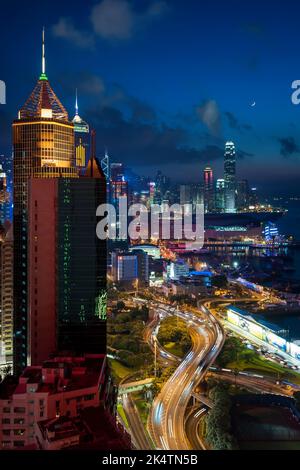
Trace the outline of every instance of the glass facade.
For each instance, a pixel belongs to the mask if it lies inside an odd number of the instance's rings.
[[[227,213],[232,213],[236,212],[236,202],[235,200],[236,196],[235,191],[236,193],[236,157],[235,146],[233,142],[226,142],[225,146],[224,163],[224,169],[225,191],[225,209]]]
[[[57,248],[57,276],[58,282],[57,305],[58,319],[57,325],[58,331],[58,347],[59,351],[70,350],[77,352],[105,353],[106,349],[106,241],[98,239],[96,235],[96,209],[99,204],[105,202],[106,196],[106,184],[104,178],[81,177],[77,179],[63,179],[58,181]]]

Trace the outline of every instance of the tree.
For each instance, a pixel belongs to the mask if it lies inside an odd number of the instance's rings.
[[[124,301],[120,300],[122,301],[118,301],[116,305],[117,310],[121,311],[122,310],[125,308],[125,304]]]

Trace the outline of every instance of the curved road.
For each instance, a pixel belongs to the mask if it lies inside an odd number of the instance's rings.
[[[151,412],[149,425],[151,436],[157,448],[168,450],[185,450],[192,449],[185,432],[185,414],[188,403],[195,388],[203,378],[206,373],[208,368],[212,364],[222,348],[224,341],[224,333],[219,323],[206,307],[202,305],[201,308],[205,320],[194,314],[189,312],[177,312],[178,316],[188,322],[193,343],[192,349],[183,360],[172,376],[166,383],[160,393],[155,400]]]

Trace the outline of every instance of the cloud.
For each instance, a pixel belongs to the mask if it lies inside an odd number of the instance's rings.
[[[300,153],[300,148],[296,142],[294,138],[295,137],[290,136],[290,137],[281,138],[277,138],[277,139],[280,144],[280,153],[283,157],[288,158],[293,155],[298,154]]]
[[[245,130],[250,131],[248,130],[252,130],[252,126],[248,124],[241,124],[233,113],[229,112],[225,112],[225,116],[226,116],[228,120],[228,124],[230,128],[240,131]]]
[[[94,38],[90,33],[77,29],[70,18],[65,18],[61,17],[58,21],[52,28],[53,35],[59,38],[65,39],[71,42],[75,45],[81,48],[89,48],[93,47],[94,43]]]
[[[102,94],[105,90],[105,86],[103,81],[100,77],[96,75],[83,72],[80,76],[80,89],[84,94],[97,95]]]
[[[70,18],[61,17],[56,24],[52,26],[52,31],[55,36],[69,41],[81,48],[93,48],[95,41],[95,37],[98,36],[107,40],[129,40],[137,30],[143,28],[153,21],[161,17],[168,9],[167,4],[163,1],[157,1],[153,3],[145,10],[141,12],[136,11],[128,0],[102,0],[92,8],[89,16],[89,20],[91,25],[91,32],[78,29]]]
[[[144,26],[153,20],[157,19],[164,14],[167,9],[166,3],[162,1],[153,2],[144,12],[139,13],[134,10],[132,4],[125,0],[102,0],[101,2],[93,7],[91,14],[91,20],[95,33],[105,39],[112,40],[120,40],[129,39],[139,27]]]
[[[124,99],[131,111],[125,113],[114,106],[94,106],[85,113],[89,116],[90,124],[97,130],[99,149],[107,147],[113,161],[121,161],[136,168],[152,168],[166,166],[171,167],[173,175],[174,166],[189,165],[199,165],[199,172],[202,165],[215,161],[222,161],[224,157],[224,146],[207,143],[197,146],[192,144],[190,130],[178,125],[167,124],[160,122],[151,106],[138,100],[128,97]],[[241,159],[251,154],[241,151],[236,155]]]
[[[237,157],[238,159],[242,159],[252,157],[254,157],[254,154],[244,151],[240,149],[239,148],[236,152]]]
[[[207,163],[210,162],[214,161],[218,159],[222,159],[224,156],[224,150],[221,148],[215,145],[207,145],[207,146],[200,150],[199,153],[199,157],[202,161]]]
[[[205,100],[201,105],[196,108],[196,112],[202,122],[209,130],[212,135],[216,137],[220,136],[221,132],[221,118],[217,103],[213,100]]]
[[[230,112],[225,112],[225,116],[227,117],[229,126],[230,127],[233,129],[238,129],[240,128],[239,123],[236,117]]]
[[[142,119],[138,119],[136,114],[132,113],[132,117],[126,118],[120,110],[112,107],[100,107],[89,110],[88,114],[92,123],[100,137],[103,147],[108,147],[113,159],[120,160],[127,164],[141,167],[146,166],[152,166],[164,164],[170,165],[189,162],[196,162],[201,160],[201,155],[197,149],[190,147],[188,143],[189,137],[186,131],[179,127],[172,127],[168,125],[155,122],[146,122]]]
[[[135,21],[135,16],[131,6],[127,1],[121,0],[104,0],[92,8],[91,20],[95,33],[106,39],[126,39],[130,38],[133,32]]]

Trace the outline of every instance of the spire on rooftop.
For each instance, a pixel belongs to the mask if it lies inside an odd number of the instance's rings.
[[[34,89],[29,97],[19,112],[19,119],[44,118],[51,118],[66,121],[68,121],[68,113],[54,92],[50,85],[46,74],[45,53],[45,30],[43,27],[42,34],[42,72]]]
[[[43,26],[42,35],[42,72],[39,78],[41,80],[48,80],[47,76],[46,75],[46,69],[45,52],[45,29]]]

